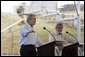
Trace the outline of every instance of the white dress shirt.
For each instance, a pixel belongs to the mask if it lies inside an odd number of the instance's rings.
[[[21,46],[21,45],[28,45],[31,44],[31,45],[36,45],[36,44],[43,45],[43,42],[39,40],[38,37],[35,32],[31,32],[31,31],[34,31],[33,27],[27,23],[25,24],[20,28],[20,40],[19,40],[19,45]],[[31,32],[31,33],[30,33]]]

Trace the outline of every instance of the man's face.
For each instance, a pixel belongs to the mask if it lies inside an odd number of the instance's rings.
[[[63,26],[58,26],[57,29],[58,32],[62,32]]]
[[[30,22],[30,23],[32,26],[36,24],[36,16],[32,16]]]

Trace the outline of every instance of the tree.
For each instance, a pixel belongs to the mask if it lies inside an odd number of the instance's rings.
[[[21,5],[16,9],[18,14],[20,14],[24,13],[25,8],[24,10],[25,4],[26,3],[21,3]]]
[[[17,8],[17,13],[20,14],[25,13],[23,12],[24,10],[23,6],[19,6],[21,7]]]
[[[25,9],[24,10],[25,4],[26,3],[21,3],[21,4],[16,10],[19,16],[23,19],[23,15],[21,14],[23,14]],[[21,24],[24,24],[26,22],[22,21],[21,20]]]

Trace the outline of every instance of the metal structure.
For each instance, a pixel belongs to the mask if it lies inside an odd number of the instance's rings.
[[[78,7],[77,5],[78,15],[77,22],[78,26],[77,31],[78,35],[77,36],[78,41],[80,41],[80,2],[78,0]]]
[[[22,19],[13,24],[8,26],[8,27],[0,31],[3,32],[7,30],[16,25],[22,21],[26,19]]]

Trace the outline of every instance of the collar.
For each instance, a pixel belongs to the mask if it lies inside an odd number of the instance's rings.
[[[26,25],[32,27],[31,25],[26,22]]]
[[[56,34],[60,33],[56,30],[53,32]]]

